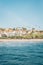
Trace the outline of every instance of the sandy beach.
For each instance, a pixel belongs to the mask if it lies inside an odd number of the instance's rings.
[[[43,39],[0,39],[0,42],[10,42],[21,41],[21,42],[24,41],[29,41],[27,42],[31,41],[35,41],[33,42],[37,41],[35,42],[39,41],[43,41]]]

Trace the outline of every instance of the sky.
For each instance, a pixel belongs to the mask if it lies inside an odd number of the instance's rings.
[[[31,28],[42,29],[43,31],[43,0],[0,0],[0,27],[5,28],[9,28],[13,27],[11,28],[18,27],[24,27]]]

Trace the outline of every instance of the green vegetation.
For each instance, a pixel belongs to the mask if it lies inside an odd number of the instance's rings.
[[[30,35],[18,36],[8,36],[10,37],[4,36],[0,37],[0,39],[43,39],[43,35],[41,34],[30,34]]]
[[[36,29],[34,28],[30,29],[32,30],[27,30],[27,28],[22,27],[21,29],[17,28],[7,28],[9,29],[0,28],[0,39],[43,39],[43,31],[34,30]],[[16,32],[17,33],[12,33],[12,32]],[[28,33],[29,32],[31,33]],[[6,33],[7,33],[7,34],[6,35]],[[13,36],[13,34],[14,34],[14,35]]]

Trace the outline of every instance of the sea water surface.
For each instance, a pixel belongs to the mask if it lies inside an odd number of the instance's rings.
[[[0,65],[43,65],[43,42],[0,42]]]

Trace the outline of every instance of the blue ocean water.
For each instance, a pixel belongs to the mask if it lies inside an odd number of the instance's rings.
[[[0,65],[43,65],[43,42],[0,42]]]

